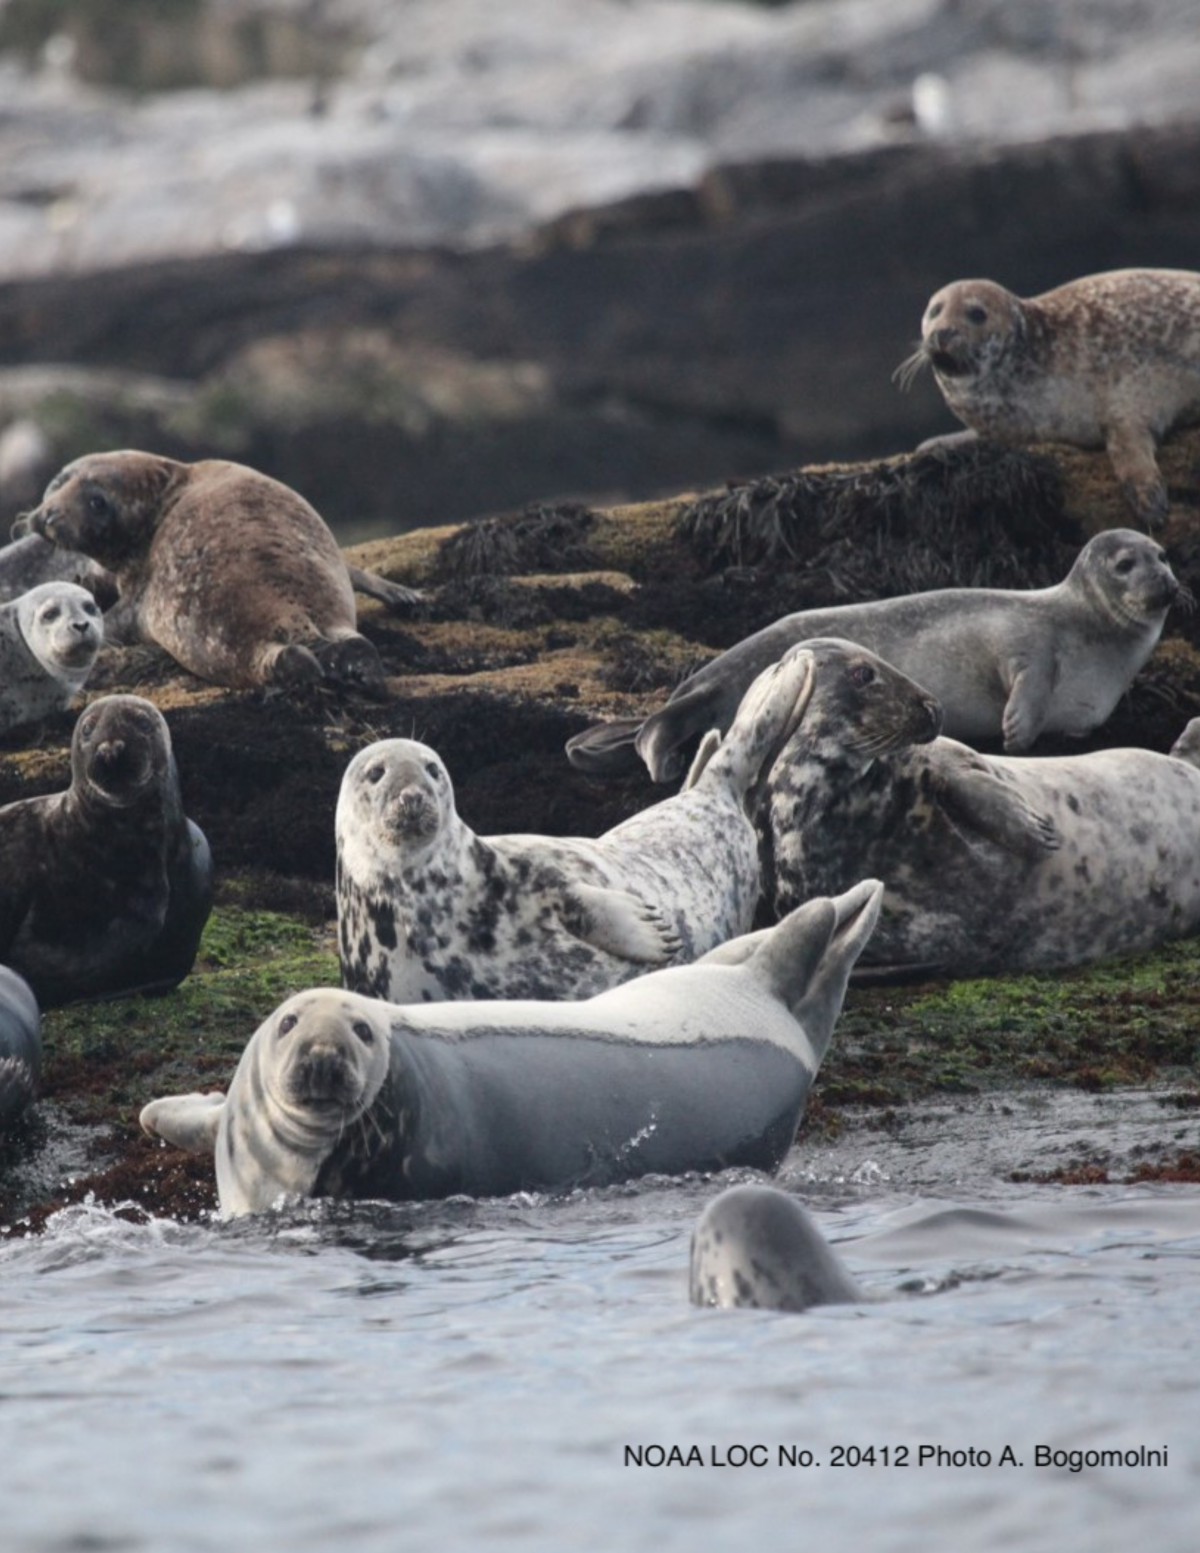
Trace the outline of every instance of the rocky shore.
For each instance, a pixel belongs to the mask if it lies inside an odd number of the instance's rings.
[[[1104,457],[1044,446],[1019,455],[986,448],[803,470],[729,489],[626,507],[539,506],[470,524],[423,530],[354,547],[349,558],[428,592],[421,617],[401,619],[365,603],[360,619],[389,671],[387,703],[340,699],[324,691],[306,700],[218,690],[183,674],[157,648],[106,649],[87,695],[131,689],[156,701],[171,726],[188,812],[205,828],[218,866],[218,903],[193,974],[173,994],[60,1009],[47,1015],[44,1100],[5,1147],[0,1216],[21,1227],[36,1226],[54,1206],[89,1194],[142,1212],[190,1216],[213,1206],[211,1163],[170,1154],[138,1134],[137,1109],[157,1093],[223,1085],[253,1028],[291,990],[338,980],[333,941],[333,809],[342,770],[353,752],[377,737],[415,734],[438,748],[454,778],[460,811],[475,830],[595,834],[663,795],[638,773],[604,785],[571,769],[562,753],[565,739],[598,717],[650,710],[688,668],[773,616],[820,602],[958,583],[1030,587],[1058,581],[1089,534],[1126,521]],[[1166,1118],[1157,1146],[1048,1155],[1044,1172],[1068,1180],[1195,1176],[1200,950],[1185,942],[1153,955],[1061,976],[854,989],[804,1123],[805,1137],[833,1137],[853,1128],[904,1129],[907,1106],[922,1097],[1002,1096],[1020,1088],[1151,1089]],[[1137,743],[1165,750],[1200,705],[1200,621],[1176,612],[1157,651],[1108,725],[1073,749]],[[1165,541],[1180,580],[1200,588],[1200,430],[1172,437],[1161,456],[1173,504]],[[64,713],[31,742],[16,733],[0,743],[0,802],[65,786],[72,718]]]

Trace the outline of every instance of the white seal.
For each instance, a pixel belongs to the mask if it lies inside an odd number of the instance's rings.
[[[65,709],[86,683],[104,639],[100,606],[86,589],[68,582],[45,582],[7,604],[0,604],[0,733]]]

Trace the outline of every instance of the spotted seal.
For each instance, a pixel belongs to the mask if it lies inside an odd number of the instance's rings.
[[[863,963],[899,970],[920,968],[953,975],[1061,968],[1152,945],[1200,927],[1200,772],[1190,760],[1139,749],[1114,749],[1068,757],[1032,758],[980,755],[959,742],[939,737],[926,692],[874,655],[844,642],[816,641],[792,649],[813,663],[813,689],[803,718],[764,782],[758,820],[767,851],[773,903],[781,913],[812,894],[830,893],[868,868],[888,882],[879,926]],[[1184,747],[1195,748],[1194,729]]]
[[[314,509],[292,489],[243,465],[215,460],[187,464],[140,451],[87,455],[64,467],[49,484],[40,506],[23,518],[21,526],[61,547],[93,557],[115,576],[120,597],[107,616],[110,640],[155,642],[198,677],[232,687],[311,683],[326,678],[379,693],[384,675],[375,648],[358,633],[352,584],[334,537]]]
[[[138,990],[165,990],[177,984],[190,970],[212,899],[211,859],[203,833],[184,814],[168,728],[157,708],[137,696],[119,695],[97,699],[78,717],[71,748],[72,782],[65,792],[19,800],[0,809],[0,958],[27,979],[42,1006]]]
[[[672,959],[686,962],[751,926],[760,891],[756,833],[746,811],[746,794],[784,742],[808,692],[806,663],[770,666],[750,688],[724,740],[715,735],[702,747],[683,792],[643,811],[596,839],[522,835],[479,837],[458,816],[450,777],[435,750],[409,739],[380,741],[357,754],[344,774],[336,812],[338,932],[343,981],[350,989],[398,1003],[463,998],[589,996]]]
[[[596,725],[568,741],[568,758],[576,767],[597,775],[634,765],[638,753],[657,782],[677,776],[690,740],[711,727],[726,728],[747,685],[762,668],[808,637],[838,637],[868,648],[927,688],[942,704],[947,735],[969,741],[1002,737],[1007,752],[1020,753],[1045,734],[1083,735],[1106,720],[1156,646],[1172,603],[1193,607],[1192,594],[1175,578],[1161,545],[1134,530],[1116,528],[1097,535],[1084,546],[1062,583],[1038,590],[948,589],[795,613],[775,622],[718,656],[678,686],[665,706],[649,717]]]
[[[928,362],[950,410],[977,436],[1008,445],[1047,440],[1106,450],[1123,496],[1140,521],[1150,527],[1165,519],[1170,502],[1156,459],[1157,444],[1172,428],[1200,421],[1200,273],[1165,269],[1125,269],[1086,276],[1031,298],[1022,298],[986,278],[955,281],[936,292],[924,310],[921,345],[896,371],[904,386]]]
[[[604,1185],[652,1173],[674,1174],[742,1165],[773,1172],[789,1149],[808,1093],[841,1009],[847,978],[875,923],[882,886],[871,879],[834,900],[811,901],[773,929],[737,963],[700,963],[661,970],[578,1003],[524,1001],[397,1006],[336,989],[315,989],[292,996],[263,1022],[244,1051],[227,1094],[196,1094],[155,1100],[140,1115],[145,1131],[186,1149],[215,1153],[220,1210],[226,1217],[267,1209],[283,1196],[402,1199],[500,1195]]]
[[[693,1232],[690,1254],[690,1299],[694,1305],[716,1307],[743,1307],[782,1311],[802,1311],[816,1304],[853,1303],[864,1298],[857,1285],[827,1245],[814,1220],[795,1197],[773,1186],[745,1183],[729,1188],[706,1205]]]
[[[0,1132],[17,1117],[35,1096],[40,1081],[42,1058],[38,1005],[27,982],[6,966],[0,965]]]
[[[104,639],[100,606],[86,589],[65,581],[41,584],[9,604],[0,604],[0,733],[65,709],[87,680]]]

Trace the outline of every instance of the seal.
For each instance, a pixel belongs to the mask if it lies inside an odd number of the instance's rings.
[[[0,1133],[21,1113],[35,1096],[40,1082],[42,1058],[38,1005],[27,983],[7,967],[0,965]]]
[[[374,647],[357,632],[353,592],[347,568],[331,532],[313,508],[292,489],[240,464],[213,460],[187,464],[135,450],[89,455],[70,463],[51,480],[40,506],[24,518],[26,527],[64,549],[83,552],[113,573],[121,596],[107,616],[109,640],[155,642],[198,677],[234,688],[315,683],[325,678],[379,694],[384,674]]]
[[[100,607],[88,590],[68,582],[49,582],[34,588],[12,603],[0,604],[0,734],[66,708],[88,679],[103,641],[103,627]]]
[[[588,996],[671,960],[685,963],[751,926],[761,889],[757,836],[747,812],[747,795],[789,735],[807,696],[808,664],[771,665],[750,687],[724,741],[716,734],[702,746],[683,792],[643,811],[596,839],[523,835],[477,836],[457,814],[451,778],[435,750],[409,739],[380,741],[357,753],[344,774],[336,812],[338,935],[343,981],[351,990],[399,1003],[469,998],[563,998]]]
[[[1200,421],[1200,273],[1166,269],[1124,269],[1085,276],[1031,298],[1021,298],[989,279],[957,280],[934,293],[923,315],[921,345],[896,371],[903,387],[928,362],[949,408],[975,435],[1007,445],[1054,440],[1088,448],[1105,448],[1124,498],[1141,523],[1153,527],[1165,520],[1170,502],[1156,459],[1157,444],[1171,429]]]
[[[331,988],[293,995],[262,1023],[242,1055],[227,1093],[155,1099],[140,1114],[144,1130],[183,1148],[215,1154],[220,1212],[228,1217],[269,1209],[283,1197],[422,1199],[569,1190],[624,1181],[644,1175],[743,1166],[774,1172],[790,1147],[807,1095],[840,1012],[850,971],[874,925],[883,886],[871,879],[835,900],[811,901],[778,925],[738,963],[669,967],[580,1002],[523,1001],[397,1006]]]
[[[117,579],[103,566],[78,552],[60,548],[29,529],[31,514],[23,514],[13,523],[11,543],[0,547],[0,602],[7,602],[40,583],[48,581],[71,581],[87,588],[106,609],[116,602],[118,595]],[[407,611],[424,599],[422,592],[358,567],[347,565],[347,571],[353,590],[377,600],[393,611]]]
[[[212,862],[203,833],[184,815],[169,733],[163,717],[151,703],[133,695],[101,697],[85,709],[76,723],[71,750],[72,780],[68,791],[19,800],[0,809],[0,959],[26,978],[43,1007],[83,998],[170,989],[189,972],[212,901]]]
[[[694,1305],[727,1308],[737,1307],[800,1312],[816,1304],[851,1303],[863,1300],[863,1294],[825,1242],[814,1220],[794,1197],[774,1186],[746,1183],[729,1188],[706,1205],[693,1232],[690,1255],[690,1299]]]
[[[1082,549],[1064,581],[1038,590],[949,589],[794,613],[761,630],[714,659],[676,688],[666,706],[643,721],[631,719],[589,728],[567,743],[568,758],[580,769],[599,774],[635,764],[634,753],[641,755],[654,781],[667,781],[679,773],[689,741],[711,727],[726,728],[747,685],[762,668],[808,637],[837,637],[864,646],[921,684],[942,703],[947,735],[968,741],[1003,738],[1006,751],[1019,754],[1044,734],[1084,735],[1106,720],[1156,646],[1172,603],[1193,607],[1192,593],[1175,578],[1161,545],[1131,529],[1114,529],[1097,534]]]
[[[882,660],[848,643],[817,640],[792,650],[813,661],[813,689],[801,722],[766,778],[757,817],[768,858],[769,891],[780,913],[868,867],[887,882],[880,923],[863,966],[954,975],[1065,968],[1185,935],[1200,927],[1200,771],[1190,760],[1129,747],[1067,757],[984,756],[937,733],[926,692]],[[1190,724],[1183,746],[1195,749],[1198,731]]]

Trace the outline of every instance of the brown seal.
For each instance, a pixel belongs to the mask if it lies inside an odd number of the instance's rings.
[[[232,687],[311,683],[326,677],[377,692],[384,675],[374,647],[357,632],[352,584],[335,539],[316,511],[292,489],[243,465],[214,460],[188,464],[135,450],[88,455],[68,465],[50,482],[40,506],[27,516],[27,528],[65,549],[81,551],[114,573],[121,597],[105,618],[108,640],[155,642],[198,677]]]
[[[1124,497],[1143,524],[1154,527],[1168,515],[1168,495],[1156,461],[1156,445],[1172,428],[1200,421],[1200,273],[1162,269],[1126,269],[1086,276],[1032,298],[1021,298],[988,279],[954,281],[933,295],[923,315],[921,345],[898,369],[897,378],[905,388],[922,365],[929,363],[950,410],[977,436],[1009,445],[1045,440],[1106,449]]]

